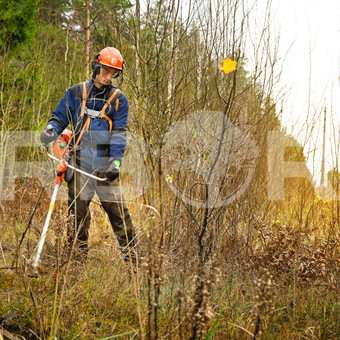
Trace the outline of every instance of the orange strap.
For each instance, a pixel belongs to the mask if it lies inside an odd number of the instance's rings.
[[[74,146],[75,149],[78,145],[80,141],[85,130],[87,130],[89,128],[91,119],[89,116],[86,120],[84,125],[81,131],[77,141]]]
[[[116,89],[112,94],[108,100],[103,107],[101,111],[100,116],[106,119],[109,123],[110,127],[110,131],[112,131],[112,122],[111,118],[108,117],[105,113],[106,110],[108,106],[118,93],[119,91],[119,89]],[[117,98],[115,110],[117,111],[119,103],[119,101]]]
[[[110,119],[106,114],[103,114],[102,117],[106,119],[108,121],[110,128],[110,133],[112,130],[112,126],[113,128],[112,123],[111,117]]]
[[[85,110],[86,106],[87,95],[86,82],[83,82],[83,97],[81,111],[80,117],[82,117],[80,118],[84,117]]]
[[[101,111],[100,114],[101,117],[106,119],[109,123],[110,129],[111,132],[112,130],[112,126],[113,126],[111,118],[108,117],[105,113],[106,110],[108,106],[118,93],[120,89],[116,89],[110,97],[108,101],[106,102]],[[85,113],[87,95],[86,82],[83,82],[83,97],[81,111],[80,117],[83,118]],[[77,147],[85,130],[89,129],[91,119],[89,116],[86,120],[84,125],[76,142],[74,147]],[[119,104],[119,99],[117,99],[115,109],[117,112]]]

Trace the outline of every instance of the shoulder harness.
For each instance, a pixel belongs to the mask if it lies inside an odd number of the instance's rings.
[[[101,111],[97,117],[105,118],[108,122],[110,127],[110,133],[112,130],[113,126],[112,119],[105,114],[106,109],[110,105],[116,100],[115,107],[115,111],[117,111],[119,106],[119,98],[117,98],[120,93],[120,91],[118,88],[114,88],[113,92],[110,94],[109,98],[104,105]],[[78,83],[79,89],[82,93],[82,101],[80,117],[81,119],[84,117],[86,108],[86,103],[89,86],[90,83],[87,81],[88,82],[83,82],[82,85]],[[78,145],[83,134],[86,129],[87,131],[90,125],[91,118],[94,118],[94,116],[91,116],[89,114],[82,129],[75,145],[76,146]],[[81,85],[82,87],[82,92],[81,89]]]

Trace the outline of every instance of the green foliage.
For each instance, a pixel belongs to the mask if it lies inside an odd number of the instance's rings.
[[[93,1],[93,3],[92,7],[93,7],[95,12],[100,9],[103,14],[105,15],[105,13],[110,16],[111,11],[115,10],[126,9],[131,8],[133,5],[131,1],[129,0],[95,0],[97,1]]]
[[[5,44],[9,45],[13,48],[18,45],[25,43],[30,43],[37,29],[36,19],[37,7],[37,0],[0,0],[0,47],[4,47]]]
[[[1,102],[1,107],[2,116],[1,125],[6,129],[17,129],[34,131],[43,129],[53,110],[68,87],[72,84],[83,80],[84,74],[83,63],[78,61],[84,60],[84,56],[82,52],[81,47],[72,41],[69,44],[67,54],[65,48],[65,35],[63,30],[57,26],[47,25],[41,25],[36,35],[37,39],[33,40],[29,46],[23,47],[17,52],[13,50],[2,50],[0,57],[0,61],[1,89],[5,100]]]
[[[38,6],[38,20],[42,25],[51,24],[58,26],[63,25],[61,24],[65,22],[65,11],[69,10],[69,9],[67,5],[68,2],[64,0],[40,0]]]
[[[136,333],[139,331],[137,330],[131,330],[133,331],[124,332],[124,333],[111,336],[100,339],[103,340],[107,340],[114,339],[122,337],[129,335],[133,335],[131,334]]]
[[[205,336],[205,340],[212,340],[220,325],[220,320],[224,311],[222,311],[218,316],[215,321],[211,328],[210,329],[206,337]]]

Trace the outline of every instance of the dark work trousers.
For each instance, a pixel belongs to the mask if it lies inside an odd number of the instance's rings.
[[[133,246],[135,233],[133,223],[127,207],[125,203],[121,187],[118,179],[112,182],[102,182],[88,177],[79,173],[75,172],[73,178],[68,184],[68,196],[69,216],[72,226],[68,229],[69,243],[71,248],[76,236],[75,247],[76,253],[85,259],[88,252],[88,241],[91,216],[89,206],[92,199],[96,193],[100,201],[103,208],[107,213],[113,230],[119,244],[120,249],[123,255],[124,260],[129,260],[129,248],[134,261],[134,255]]]

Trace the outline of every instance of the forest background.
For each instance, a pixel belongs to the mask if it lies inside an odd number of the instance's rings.
[[[115,0],[72,1],[50,0],[1,0],[0,5],[1,138],[0,143],[1,238],[0,281],[0,337],[34,339],[111,339],[116,338],[133,339],[336,339],[338,335],[339,243],[339,176],[337,158],[332,169],[325,174],[322,188],[317,188],[307,167],[303,146],[285,132],[277,104],[287,94],[280,92],[279,41],[271,29],[271,0],[258,21],[252,23],[254,7],[242,0],[225,0],[183,3],[179,0],[148,2],[142,10],[139,1]],[[98,202],[91,203],[92,218],[89,259],[85,265],[78,265],[67,255],[65,186],[60,192],[48,235],[38,275],[30,271],[29,260],[33,255],[46,217],[54,179],[53,168],[39,143],[39,135],[67,87],[90,78],[92,56],[105,46],[114,46],[121,51],[125,61],[124,78],[117,81],[130,101],[128,145],[122,169],[122,181],[128,205],[137,229],[138,269],[129,276],[128,269],[121,258],[109,223]],[[219,68],[226,57],[238,63],[236,69],[225,72]],[[247,55],[245,45],[252,46],[252,55]],[[338,151],[339,143],[334,139],[333,147]],[[338,136],[338,127],[334,126],[334,135]]]

